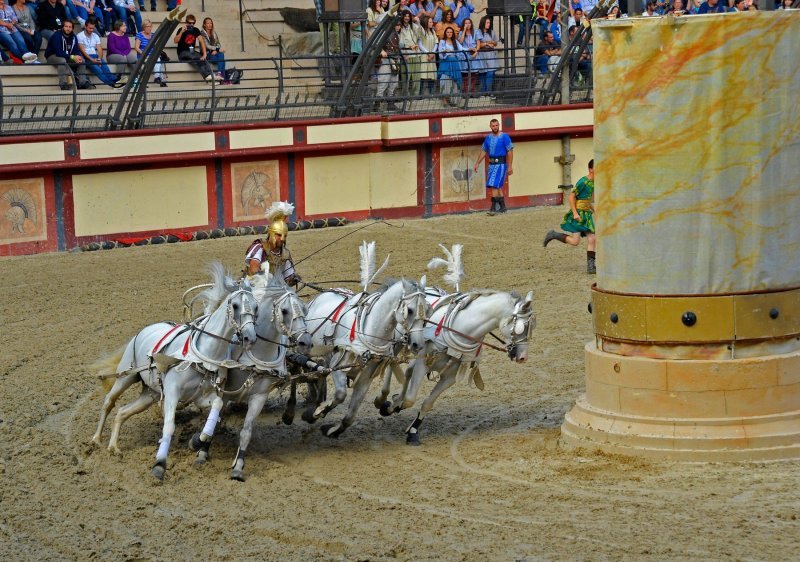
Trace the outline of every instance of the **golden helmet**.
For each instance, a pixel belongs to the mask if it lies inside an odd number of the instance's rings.
[[[278,201],[273,203],[267,211],[266,216],[269,222],[268,231],[268,238],[270,245],[274,246],[276,241],[275,235],[280,235],[285,243],[288,233],[288,226],[285,221],[294,212],[294,206],[287,202],[282,202]]]

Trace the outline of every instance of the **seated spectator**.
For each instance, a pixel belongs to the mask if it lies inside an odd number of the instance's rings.
[[[792,9],[793,4],[795,0],[781,0],[780,5],[777,9],[780,10],[785,10]],[[746,11],[747,9],[746,5],[742,6],[740,5],[737,11]],[[734,7],[736,7],[736,2],[734,2]]]
[[[537,0],[535,8],[535,15],[534,22],[541,30],[542,36],[547,28],[548,28],[556,8],[556,0]]]
[[[78,45],[87,68],[101,80],[105,84],[114,88],[119,88],[125,85],[125,82],[121,81],[119,76],[112,73],[108,67],[103,57],[103,49],[100,38],[95,32],[96,20],[94,16],[90,16],[85,23],[83,31],[77,35]],[[93,89],[94,85],[89,82],[89,87]]]
[[[62,29],[52,34],[47,44],[45,55],[47,62],[58,67],[59,85],[62,90],[69,90],[68,77],[74,73],[78,89],[84,89],[92,87],[87,76],[83,58],[80,54],[77,38],[73,32],[73,23],[69,20],[65,20],[62,25]]]
[[[543,39],[536,48],[534,62],[536,71],[542,74],[548,74],[555,63],[557,64],[561,54],[561,45],[555,41],[552,32],[547,31]]]
[[[37,21],[42,38],[49,42],[52,35],[57,32],[61,32],[63,23],[68,20],[65,6],[67,0],[43,0],[38,4],[37,11]]]
[[[37,55],[41,49],[42,37],[38,29],[31,11],[23,0],[9,0],[8,4],[13,7],[17,20],[16,26],[24,40],[26,46],[26,50]]]
[[[98,27],[101,28],[101,36],[110,32],[113,28],[113,24],[116,19],[113,0],[94,0],[93,5],[93,12],[98,22]]]
[[[435,28],[437,36],[441,41],[444,37],[444,31],[447,27],[451,27],[454,32],[454,36],[457,36],[460,31],[460,27],[455,24],[454,20],[453,13],[450,9],[446,9],[443,14],[442,21],[436,24]]]
[[[718,13],[725,13],[727,10],[726,6],[719,0],[707,0],[701,4],[698,9],[697,14]]]
[[[196,22],[195,16],[189,15],[186,19],[186,24],[178,29],[174,41],[177,45],[177,52],[179,60],[186,61],[197,69],[205,80],[210,83],[215,79],[211,68],[207,61],[207,48],[200,29],[195,26]]]
[[[113,1],[115,11],[119,20],[127,21],[129,16],[133,18],[135,23],[135,30],[129,30],[129,33],[134,34],[142,29],[142,20],[140,12],[137,8],[136,4],[134,0],[107,0],[109,1]]]
[[[575,7],[571,12],[571,14],[568,20],[568,29],[574,26],[579,25],[584,25],[584,20],[585,18],[583,10],[579,7]]]
[[[617,19],[621,17],[621,12],[619,6],[615,4],[609,11],[606,17],[608,19]]]
[[[576,75],[572,77],[572,86],[591,85],[593,80],[592,71],[591,54],[588,48],[580,49],[580,45],[573,41],[579,29],[579,26],[571,26],[568,31],[570,42],[572,48],[569,55],[571,63],[575,65],[577,69]]]
[[[121,20],[118,20],[114,23],[112,32],[108,35],[107,42],[107,59],[109,63],[113,63],[125,66],[125,73],[132,76],[138,58],[136,53],[131,47],[130,40],[127,34],[127,23]],[[117,73],[120,74],[121,67],[117,65]]]
[[[139,58],[143,55],[146,48],[152,38],[153,23],[148,19],[143,21],[143,30],[136,35],[134,45],[134,50]],[[167,81],[164,62],[168,62],[163,57],[167,56],[162,53],[158,54],[159,58],[154,67],[152,72],[155,82],[160,84],[161,87],[167,87]]]
[[[25,40],[20,32],[17,28],[18,19],[14,8],[6,5],[4,0],[0,0],[0,46],[8,50],[13,56],[26,62],[32,62],[37,60],[37,55],[28,51]]]
[[[648,0],[645,10],[642,14],[642,17],[650,17],[657,16],[656,9],[656,4],[655,0]]]
[[[91,11],[93,11],[93,7],[90,7],[90,0],[67,0],[67,5],[69,13],[68,15],[77,20],[80,25],[84,25]]]
[[[216,64],[217,70],[215,77],[220,80],[224,80],[226,66],[224,53],[225,49],[221,46],[221,42],[214,29],[214,23],[212,18],[206,17],[203,21],[201,33],[202,37],[205,42],[207,50],[207,60],[211,63]]]
[[[673,3],[666,13],[676,15],[674,16],[679,16],[683,15],[687,13],[685,9],[683,0],[673,0]]]

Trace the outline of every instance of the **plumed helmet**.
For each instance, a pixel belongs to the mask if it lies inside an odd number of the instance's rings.
[[[269,223],[268,230],[268,237],[270,245],[274,246],[276,242],[276,235],[280,235],[285,243],[288,233],[288,228],[286,220],[294,211],[294,207],[291,203],[278,201],[273,203],[267,211],[266,216]]]

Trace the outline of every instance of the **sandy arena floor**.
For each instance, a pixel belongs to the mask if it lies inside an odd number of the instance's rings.
[[[166,479],[161,485],[149,474],[162,425],[157,407],[129,420],[121,435],[122,459],[89,445],[101,404],[100,386],[86,368],[104,351],[121,345],[149,322],[181,318],[180,298],[185,288],[207,281],[203,265],[216,259],[237,271],[250,237],[76,254],[45,255],[0,260],[2,351],[0,355],[0,560],[531,560],[795,560],[800,546],[800,467],[799,463],[685,465],[563,450],[559,445],[559,425],[583,388],[583,344],[592,337],[587,305],[592,278],[585,273],[585,248],[578,250],[555,243],[545,251],[540,242],[546,229],[560,222],[560,207],[515,212],[489,219],[483,215],[400,221],[368,227],[304,262],[298,269],[309,280],[358,279],[358,245],[362,239],[378,241],[378,255],[392,254],[388,275],[420,277],[438,242],[465,244],[466,288],[534,289],[537,320],[526,365],[514,365],[498,352],[489,351],[482,367],[485,391],[459,384],[444,394],[422,428],[422,447],[405,446],[404,431],[417,410],[382,420],[371,405],[374,385],[355,425],[338,440],[329,440],[300,420],[287,427],[279,421],[284,396],[273,396],[257,426],[247,461],[245,484],[228,479],[242,417],[230,416],[214,442],[212,462],[196,470],[186,441],[202,424],[199,414],[180,413]],[[289,234],[290,247],[298,259],[365,223],[339,228]],[[121,399],[132,400],[138,386]]]

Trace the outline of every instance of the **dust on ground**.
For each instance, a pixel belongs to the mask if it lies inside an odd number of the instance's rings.
[[[465,288],[532,289],[537,317],[527,364],[518,366],[496,351],[487,353],[482,369],[485,391],[459,384],[443,395],[421,427],[422,447],[405,446],[404,432],[417,410],[382,419],[372,407],[373,386],[354,426],[335,441],[298,419],[291,427],[279,423],[285,396],[273,396],[258,422],[246,462],[246,483],[228,479],[242,417],[230,415],[215,439],[211,463],[197,470],[186,442],[204,420],[198,412],[180,412],[165,482],[156,484],[150,472],[162,426],[157,406],[127,421],[121,436],[122,459],[89,444],[101,406],[100,386],[87,367],[105,351],[116,349],[149,322],[181,319],[181,295],[186,288],[205,282],[204,265],[214,259],[237,271],[250,237],[75,254],[43,255],[0,260],[2,352],[0,356],[0,557],[4,560],[154,560],[158,559],[269,560],[748,560],[795,559],[800,545],[800,478],[797,463],[731,464],[677,464],[561,449],[558,428],[583,387],[583,346],[592,336],[587,306],[592,278],[585,273],[585,251],[557,244],[541,248],[544,231],[560,222],[561,207],[514,211],[505,216],[465,215],[377,224],[346,238],[298,266],[306,280],[358,279],[358,243],[376,239],[379,257],[391,253],[390,276],[421,277],[438,244],[464,243]],[[345,227],[289,234],[290,247],[298,260],[365,223]],[[123,404],[137,395],[136,387],[121,398]],[[442,282],[438,273],[428,275],[431,282]]]

